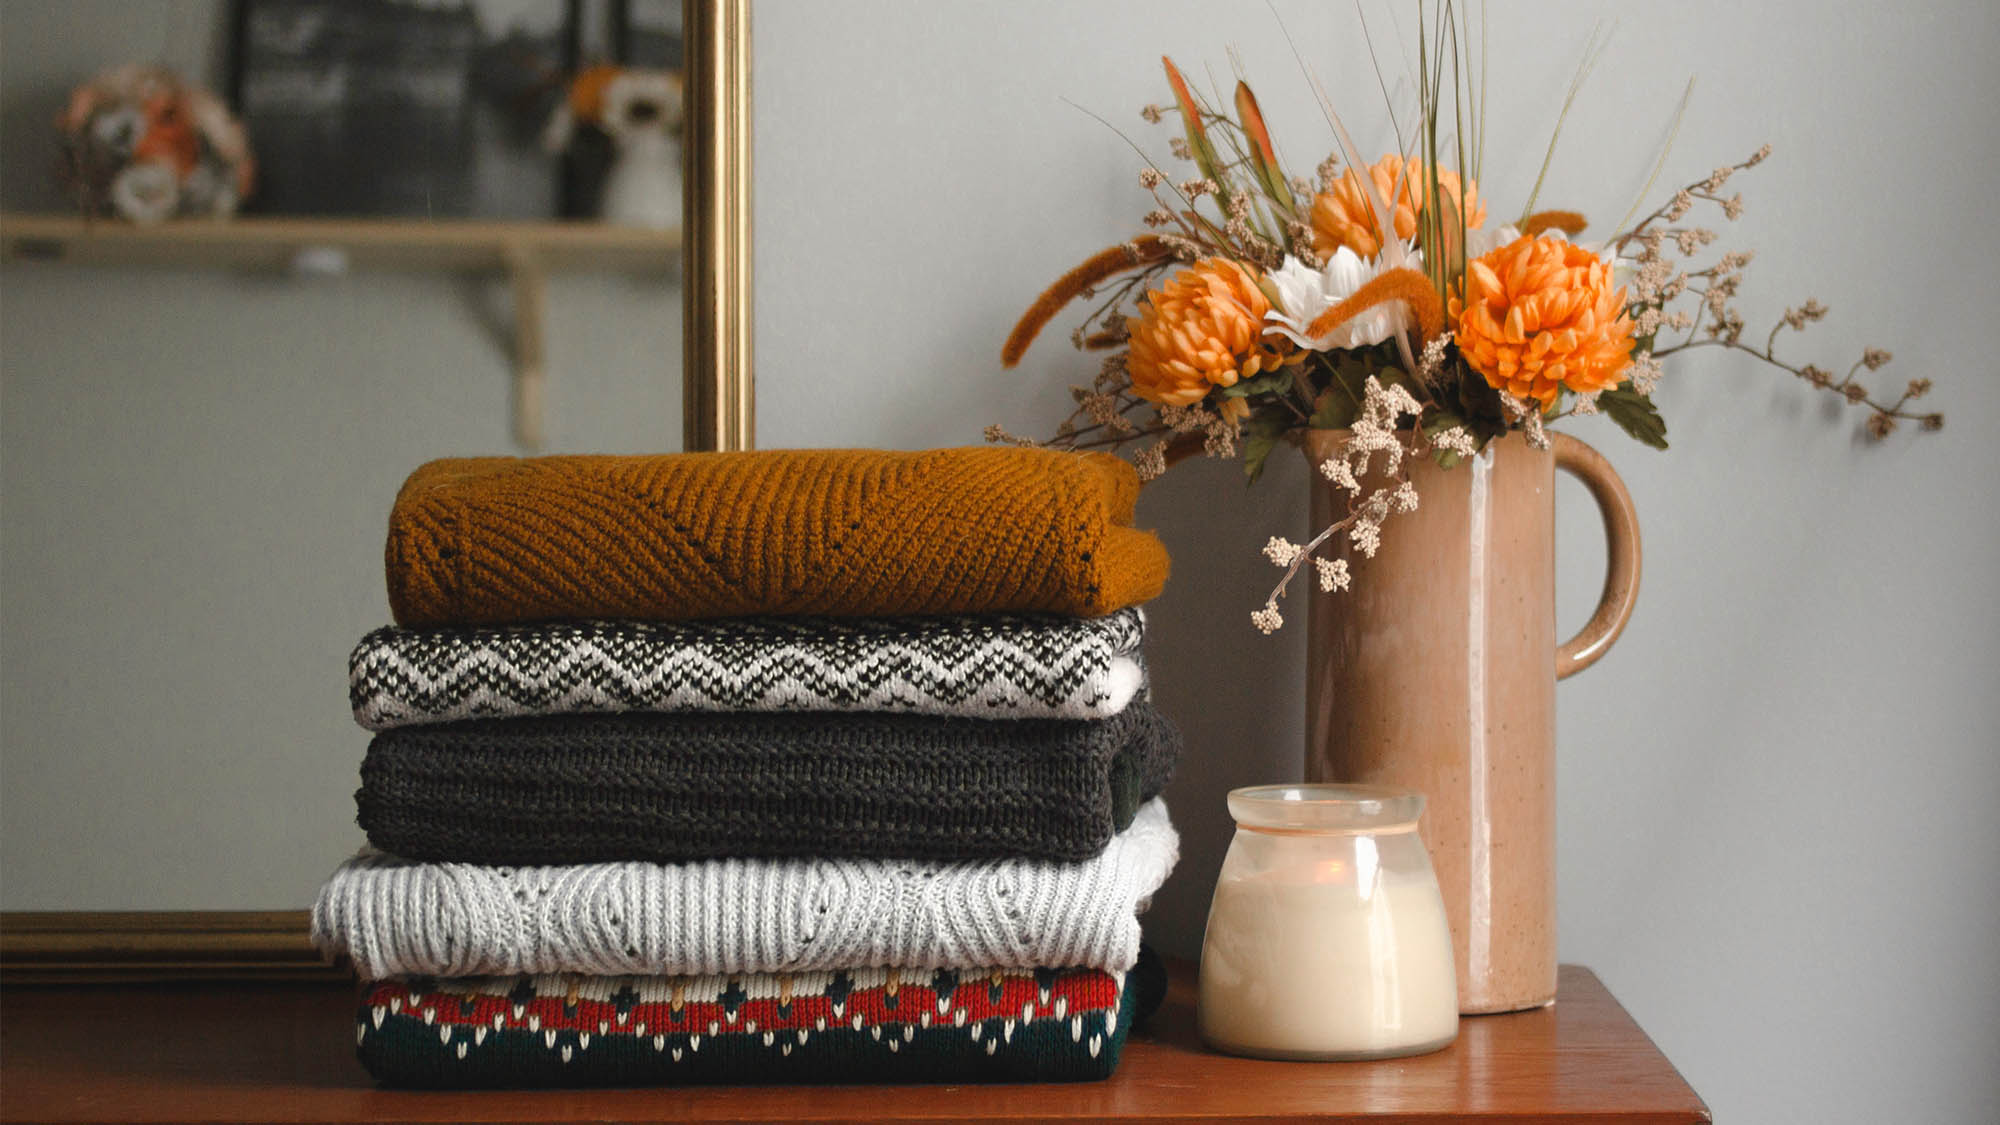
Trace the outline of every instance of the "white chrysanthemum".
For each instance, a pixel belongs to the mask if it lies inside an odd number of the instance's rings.
[[[1468,261],[1481,257],[1500,247],[1510,244],[1521,237],[1521,232],[1512,225],[1503,224],[1492,228],[1470,230],[1466,231],[1466,257]],[[1546,232],[1560,237],[1561,231]]]
[[[1319,271],[1288,255],[1280,269],[1267,275],[1279,294],[1278,307],[1266,314],[1267,334],[1278,332],[1302,347],[1317,350],[1352,349],[1380,343],[1409,328],[1407,307],[1400,301],[1385,302],[1316,339],[1304,335],[1313,320],[1351,295],[1388,268],[1382,258],[1364,259],[1342,245]],[[1407,264],[1420,269],[1420,254],[1406,249]]]

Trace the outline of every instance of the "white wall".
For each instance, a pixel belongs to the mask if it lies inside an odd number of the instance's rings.
[[[1593,419],[1573,430],[1609,453],[1636,497],[1648,543],[1638,615],[1610,658],[1560,689],[1561,955],[1595,968],[1726,1121],[1990,1121],[2000,1118],[2000,909],[1991,868],[2000,855],[2000,623],[1991,586],[2000,566],[1991,303],[2000,292],[1992,186],[2000,171],[2000,18],[1989,2],[1686,2],[1666,8],[1544,0],[1493,4],[1487,191],[1506,214],[1531,185],[1561,93],[1593,22],[1622,20],[1559,151],[1544,200],[1615,222],[1642,184],[1687,76],[1699,86],[1663,183],[1687,182],[1770,141],[1777,154],[1739,182],[1750,206],[1729,236],[1760,251],[1742,303],[1761,317],[1815,295],[1835,309],[1795,355],[1828,363],[1875,344],[1898,353],[1883,382],[1931,376],[1949,428],[1864,449],[1847,415],[1795,380],[1716,353],[1695,353],[1660,391],[1675,448],[1656,454]],[[1057,272],[1131,230],[1147,204],[1133,181],[1140,162],[1109,130],[1061,100],[1098,112],[1165,160],[1166,133],[1139,120],[1140,105],[1167,100],[1157,56],[1228,77],[1227,46],[1237,47],[1294,168],[1309,168],[1329,146],[1326,130],[1266,5],[1248,0],[924,0],[756,0],[758,417],[764,446],[964,444],[989,422],[1047,430],[1090,365],[1052,333],[1017,372],[1000,372],[996,350],[1020,310]],[[1155,940],[1192,955],[1227,835],[1226,788],[1298,775],[1303,634],[1262,639],[1247,625],[1273,574],[1256,553],[1266,535],[1304,530],[1304,474],[1288,461],[1246,492],[1233,465],[1191,464],[1147,491],[1140,511],[1174,550],[1176,575],[1151,614],[1159,696],[1188,732],[1190,755],[1170,793],[1187,856],[1150,918]],[[1279,0],[1276,6],[1366,146],[1387,150],[1379,97],[1351,5]],[[1560,496],[1562,609],[1566,628],[1586,617],[1603,565],[1596,522],[1580,487]]]

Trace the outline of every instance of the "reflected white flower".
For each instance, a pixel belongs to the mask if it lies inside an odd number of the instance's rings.
[[[1409,328],[1408,310],[1401,301],[1384,303],[1314,339],[1305,335],[1313,320],[1351,295],[1388,268],[1381,258],[1363,259],[1344,245],[1330,258],[1323,269],[1316,270],[1288,255],[1280,269],[1267,275],[1278,293],[1277,307],[1266,314],[1267,334],[1281,334],[1300,346],[1316,350],[1352,349],[1380,343]],[[1406,246],[1407,265],[1421,269],[1421,256]]]
[[[174,167],[163,161],[149,159],[127,165],[114,176],[109,185],[109,196],[117,213],[135,223],[143,225],[160,222],[171,216],[179,204],[180,192]]]

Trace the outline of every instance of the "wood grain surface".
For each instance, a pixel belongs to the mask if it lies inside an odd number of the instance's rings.
[[[321,982],[13,987],[0,994],[0,1120],[17,1121],[241,1122],[792,1121],[800,1122],[1053,1120],[1483,1122],[1707,1122],[1708,1110],[1676,1071],[1587,968],[1563,967],[1557,1004],[1535,1012],[1466,1019],[1455,1045],[1430,1057],[1369,1063],[1277,1063],[1233,1058],[1204,1051],[1195,1033],[1191,971],[1179,964],[1167,1006],[1130,1041],[1121,1069],[1107,1082],[1074,1085],[781,1087],[490,1092],[404,1092],[376,1089],[354,1059],[354,986]]]

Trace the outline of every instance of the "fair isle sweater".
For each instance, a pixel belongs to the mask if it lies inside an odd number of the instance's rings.
[[[1160,1004],[1166,984],[1163,966],[1148,949],[1129,973],[1092,969],[907,970],[872,968],[797,973],[682,977],[520,976],[485,978],[402,978],[370,984],[356,1018],[357,1055],[384,1085],[435,1088],[621,1086],[682,1086],[706,1083],[1010,1082],[1100,1079],[1114,1070],[1129,1029]],[[965,1095],[945,1092],[940,1105]]]
[[[349,659],[349,694],[357,724],[374,731],[461,719],[631,711],[861,711],[989,719],[1102,719],[1116,715],[1142,691],[1145,676],[1139,658],[1145,618],[1132,607],[1097,619],[1031,613],[930,617],[744,618],[680,622],[566,621],[526,625],[377,629],[359,643]]]

